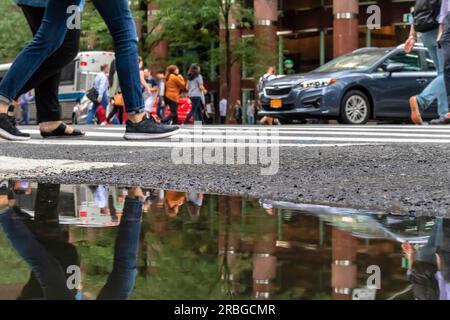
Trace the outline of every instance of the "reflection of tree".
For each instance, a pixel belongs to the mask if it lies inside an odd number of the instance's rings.
[[[228,298],[233,299],[235,294],[233,286],[233,281],[229,258],[230,248],[230,230],[231,220],[229,208],[227,200],[226,203],[226,209],[224,213],[224,241],[222,262],[220,267],[220,271],[219,273],[223,281],[225,294]]]

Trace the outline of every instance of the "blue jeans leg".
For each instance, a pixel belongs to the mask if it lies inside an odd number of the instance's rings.
[[[22,119],[20,123],[20,124],[25,125],[29,125],[30,119],[29,109],[29,105],[27,104],[21,104],[22,114]]]
[[[34,235],[17,215],[13,209],[9,209],[7,212],[0,215],[0,224],[12,245],[17,252],[26,262],[30,267],[42,290],[46,299],[55,300],[74,300],[75,298],[71,291],[67,288],[65,274],[59,262],[51,255],[47,251],[39,242]]]
[[[78,6],[81,0],[49,0],[48,6],[46,10],[44,18],[40,27],[33,39],[26,48],[21,51],[0,84],[0,100],[10,104],[20,91],[38,69],[44,61],[60,47],[64,40],[68,29],[67,22],[72,13],[67,13],[68,7],[73,5]]]
[[[114,40],[115,50],[116,65],[119,79],[125,102],[127,113],[144,112],[145,108],[141,89],[138,60],[138,38],[134,19],[133,19],[129,5],[129,1],[125,0],[93,0],[95,6],[106,23]]]
[[[95,116],[96,115],[97,109],[100,104],[97,102],[96,101],[93,105],[92,109],[89,112],[86,118],[86,124],[93,124]]]
[[[113,270],[98,297],[98,300],[125,300],[130,296],[135,284],[137,273],[137,260],[142,220],[143,205],[139,200],[127,198],[125,202],[123,216],[119,226],[118,234],[115,245],[114,261]]]
[[[437,43],[438,29],[436,29],[431,31],[422,33],[421,38],[424,45],[428,50],[438,72],[438,77],[431,82],[417,98],[422,112],[429,108],[436,99],[438,103],[438,113],[440,117],[447,117],[449,111],[448,98],[443,75],[444,67],[444,58],[443,49],[439,48]]]

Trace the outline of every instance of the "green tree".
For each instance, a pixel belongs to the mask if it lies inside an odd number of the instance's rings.
[[[12,61],[17,54],[31,38],[31,33],[24,17],[20,9],[16,6],[14,2],[10,0],[0,0],[0,63],[7,63]]]

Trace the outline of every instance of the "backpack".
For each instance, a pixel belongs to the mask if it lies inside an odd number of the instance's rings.
[[[437,17],[439,16],[441,5],[441,0],[416,0],[413,14],[414,20],[414,27],[417,32],[425,32],[430,31],[435,29],[440,25],[437,21]]]

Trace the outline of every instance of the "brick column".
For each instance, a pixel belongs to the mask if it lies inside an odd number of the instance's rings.
[[[278,45],[277,29],[278,13],[278,0],[254,0],[254,11],[255,25],[254,27],[255,37],[260,41],[263,52],[268,52],[266,64],[276,65],[276,56]]]
[[[350,234],[333,227],[332,234],[332,278],[331,282],[333,290],[332,295],[333,300],[352,300],[352,290],[357,287],[357,267],[356,262],[357,256],[358,240]]]
[[[359,5],[358,0],[333,0],[334,28],[333,36],[334,46],[334,56],[336,57],[354,50],[358,48],[358,21]]]
[[[168,48],[169,44],[167,40],[162,40],[153,47],[150,52],[152,64],[151,67],[153,71],[158,71],[156,70],[165,66],[168,56]],[[152,28],[154,18],[157,13],[159,8],[157,3],[152,2],[148,4],[148,29]],[[157,32],[163,28],[160,26],[154,30]]]

